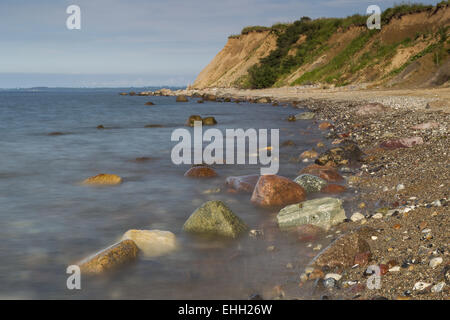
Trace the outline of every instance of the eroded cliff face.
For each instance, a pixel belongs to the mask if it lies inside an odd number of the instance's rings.
[[[210,87],[231,87],[236,86],[242,76],[246,75],[249,68],[260,61],[260,59],[267,56],[270,52],[276,48],[276,36],[268,31],[264,32],[254,32],[236,37],[230,37],[225,46],[199,75],[193,85],[193,87],[198,89]]]
[[[450,20],[449,5],[432,10],[399,16],[394,18],[387,24],[382,25],[381,31],[372,36],[356,51],[352,53],[344,64],[337,64],[337,69],[333,67],[337,59],[342,59],[343,54],[368,31],[365,26],[353,26],[343,29],[339,29],[326,40],[325,50],[279,77],[274,87],[310,84],[316,84],[325,86],[354,85],[363,85],[369,87],[404,87],[427,86],[449,86]],[[248,69],[277,48],[277,35],[269,30],[262,32],[253,32],[237,37],[230,37],[226,45],[199,75],[192,87],[198,89],[217,87],[228,88],[242,86],[248,76]],[[294,56],[308,40],[305,35],[300,34],[298,40],[289,47],[288,56]],[[317,71],[320,76],[315,76],[311,82],[308,75]],[[328,70],[334,72],[333,78]],[[444,35],[447,39],[442,41]]]

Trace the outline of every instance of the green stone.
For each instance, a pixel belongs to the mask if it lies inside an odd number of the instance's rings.
[[[313,175],[307,174],[303,174],[299,176],[293,180],[302,187],[304,188],[307,193],[311,193],[320,192],[323,187],[327,185],[327,182],[323,179],[319,177]]]
[[[194,233],[213,234],[226,237],[237,238],[242,233],[248,230],[248,228],[244,222],[237,216],[221,201],[210,201],[205,203],[192,214],[185,223],[183,227],[183,231]]]

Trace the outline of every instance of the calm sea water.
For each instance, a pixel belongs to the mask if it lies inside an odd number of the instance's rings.
[[[273,107],[269,105],[224,103],[176,103],[174,97],[123,97],[118,95],[119,90],[51,90],[39,92],[0,91],[0,298],[59,298],[190,299],[245,299],[252,293],[263,294],[275,285],[298,281],[299,270],[309,261],[311,249],[297,242],[295,236],[278,231],[275,222],[276,213],[255,208],[249,202],[250,195],[233,195],[225,192],[224,181],[228,175],[259,174],[259,166],[229,165],[216,167],[219,177],[207,180],[188,179],[182,176],[189,166],[171,164],[170,153],[175,143],[170,140],[172,130],[183,126],[190,115],[214,116],[219,124],[215,127],[223,131],[227,128],[280,128],[280,141],[293,140],[296,146],[280,148],[280,175],[294,179],[299,169],[307,164],[293,162],[289,159],[314,146],[322,136],[310,121],[286,122],[287,115],[299,112],[290,107]],[[175,233],[181,245],[180,250],[168,256],[151,259],[142,259],[115,272],[82,280],[82,290],[69,291],[66,287],[66,267],[86,256],[115,242],[129,229],[161,229]],[[216,241],[188,236],[180,230],[191,213],[205,201],[218,199],[223,201],[253,229],[264,229],[265,238],[255,240],[247,237],[234,241]],[[99,173],[115,173],[124,178],[124,183],[118,187],[98,188],[79,186],[79,181]],[[219,194],[204,194],[205,190],[222,188]],[[151,157],[149,162],[135,162],[137,157]],[[160,124],[164,128],[143,128],[149,124]],[[62,132],[64,135],[48,136],[50,132]],[[276,251],[268,252],[267,246],[276,246]],[[144,106],[147,101],[155,102],[156,106]],[[288,263],[294,264],[293,270],[285,268]],[[100,123],[106,130],[95,129]]]

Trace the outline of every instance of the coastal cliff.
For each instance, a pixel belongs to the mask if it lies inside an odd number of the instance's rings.
[[[366,23],[367,17],[358,15],[345,18],[323,18],[314,20],[304,17],[292,24],[278,24],[271,27],[246,27],[240,35],[230,36],[226,45],[198,76],[191,89],[202,89],[215,87],[226,88],[248,88],[257,89],[290,86],[312,86],[329,88],[352,85],[364,88],[387,87],[404,88],[448,86],[450,75],[450,18],[449,1],[443,1],[435,6],[413,5],[402,5],[385,10],[382,15],[381,30],[368,30]]]

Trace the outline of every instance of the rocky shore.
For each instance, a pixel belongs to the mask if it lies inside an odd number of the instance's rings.
[[[295,180],[277,176],[246,177],[228,177],[229,192],[251,192],[251,202],[258,207],[279,207],[277,222],[281,232],[285,229],[296,232],[299,240],[311,248],[311,260],[305,269],[303,261],[294,260],[285,267],[295,271],[296,276],[285,283],[274,284],[274,292],[262,294],[264,298],[292,299],[310,297],[317,299],[448,299],[450,288],[448,193],[449,187],[449,148],[448,125],[450,118],[449,89],[429,90],[418,96],[415,90],[391,92],[354,90],[327,91],[303,88],[283,88],[260,91],[242,91],[231,89],[188,90],[172,91],[167,89],[137,94],[144,96],[176,96],[179,103],[194,98],[200,101],[268,103],[276,107],[293,107],[292,115],[286,121],[312,120],[323,132],[323,139],[314,150],[303,150],[297,161],[314,162],[301,170]],[[247,226],[221,202],[208,202],[194,212],[184,226],[185,232],[206,232],[234,238],[246,232]],[[217,175],[211,167],[192,167],[185,175],[192,178],[205,178]],[[320,199],[306,200],[306,194],[317,192],[324,195]],[[343,192],[350,193],[345,210],[339,194]],[[260,237],[264,234],[259,230],[250,230],[250,236]]]

